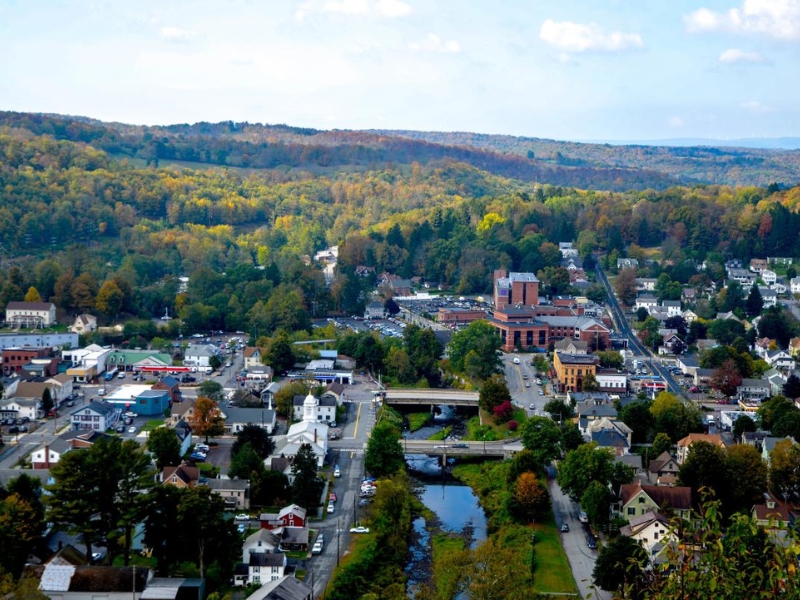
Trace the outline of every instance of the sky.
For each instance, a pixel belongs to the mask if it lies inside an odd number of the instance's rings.
[[[137,124],[161,124],[232,120],[331,129],[402,129],[479,132],[571,140],[632,140],[800,136],[800,0],[135,0],[0,0],[0,110],[60,113]]]

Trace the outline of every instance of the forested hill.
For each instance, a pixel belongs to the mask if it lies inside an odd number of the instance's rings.
[[[480,134],[465,132],[435,132],[375,130],[376,134],[397,136],[434,143],[471,147],[522,156],[548,163],[595,168],[641,169],[658,172],[685,181],[734,185],[749,185],[766,186],[773,182],[789,187],[800,182],[800,150],[782,150],[704,146],[681,147],[669,146],[619,145],[569,142],[537,138]]]
[[[445,144],[402,136],[359,131],[321,131],[284,126],[226,122],[148,127],[102,122],[85,118],[23,113],[1,112],[0,126],[69,141],[85,143],[119,158],[141,159],[152,165],[165,161],[177,161],[253,169],[279,169],[294,168],[322,172],[334,168],[339,171],[360,170],[390,165],[435,164],[450,161],[464,163],[495,175],[524,181],[589,189],[620,191],[635,189],[663,189],[682,182],[682,178],[636,167],[618,167],[592,166],[564,161],[559,164],[530,158],[524,155],[459,144]]]

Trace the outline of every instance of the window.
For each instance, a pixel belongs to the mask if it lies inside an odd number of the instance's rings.
[[[639,496],[638,501],[641,504],[645,502],[645,497],[643,496]]]
[[[259,573],[260,571],[260,566],[253,566],[252,568],[254,573]]]
[[[627,512],[628,515],[635,515],[635,507],[628,507]]]
[[[656,530],[656,532],[654,532],[654,536],[653,537],[654,541],[657,541],[659,538],[659,534]]]

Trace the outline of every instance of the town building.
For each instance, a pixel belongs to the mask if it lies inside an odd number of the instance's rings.
[[[538,293],[539,281],[533,273],[509,272],[504,269],[494,271],[494,309],[501,309],[507,306],[537,306],[539,302]]]
[[[558,387],[560,393],[582,391],[585,379],[587,375],[595,376],[597,356],[591,355],[576,355],[554,352],[553,367],[556,374],[556,381],[552,382]]]
[[[56,308],[54,304],[49,302],[20,302],[14,301],[7,304],[5,312],[5,319],[7,324],[12,327],[42,328],[51,326],[57,323],[56,318]]]

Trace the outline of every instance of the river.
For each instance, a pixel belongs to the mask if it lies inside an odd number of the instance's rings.
[[[429,523],[422,517],[417,517],[413,523],[413,533],[408,562],[405,569],[408,579],[407,588],[410,598],[414,587],[429,580],[432,574],[431,555],[431,533],[448,532],[462,536],[471,548],[487,538],[487,519],[471,488],[453,479],[445,468],[444,473],[437,457],[406,455],[406,461],[410,474],[417,484],[418,495],[423,504],[435,514],[434,522]],[[447,425],[453,425],[455,433],[464,424],[446,413],[432,424],[408,435],[409,439],[426,439]],[[460,596],[458,600],[465,600],[468,596]],[[454,459],[450,459],[448,465],[452,464]]]

